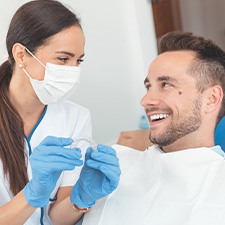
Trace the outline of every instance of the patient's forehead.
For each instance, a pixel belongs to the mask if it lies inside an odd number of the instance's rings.
[[[175,76],[183,74],[187,74],[188,69],[190,69],[191,64],[192,66],[193,61],[196,57],[196,53],[192,51],[174,51],[172,52],[167,52],[163,53],[156,57],[150,65],[149,67],[148,74],[148,79],[149,79],[153,76]]]

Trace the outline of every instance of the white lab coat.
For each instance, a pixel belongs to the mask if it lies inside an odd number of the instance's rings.
[[[67,137],[78,138],[82,136],[86,136],[91,137],[92,133],[91,128],[91,123],[90,114],[87,109],[69,101],[65,101],[65,102],[53,104],[49,104],[45,113],[39,121],[28,139],[26,143],[26,149],[29,156],[29,144],[31,152],[46,136]],[[66,171],[62,173],[57,183],[57,184],[50,197],[53,200],[59,187],[66,186],[70,186],[74,185],[79,176],[80,171],[81,167],[77,167],[72,171]],[[0,206],[6,204],[13,196],[10,191],[9,184],[8,180],[4,177],[3,173],[2,164],[0,160]],[[41,216],[41,209],[38,208],[27,221],[24,225],[39,225]],[[51,202],[50,201],[48,206],[44,208],[43,224],[48,225],[52,224],[47,214],[49,206]],[[29,161],[28,163],[28,175],[30,180],[32,176]],[[80,146],[85,153],[87,147],[87,143],[82,142],[82,146]]]
[[[120,162],[122,172],[119,186],[112,194],[105,198],[98,201],[96,205],[89,212],[85,214],[83,225],[213,225],[225,225],[225,163],[221,147],[189,149],[170,153],[165,153],[155,146],[149,148],[143,152],[137,151],[123,146],[115,145]]]

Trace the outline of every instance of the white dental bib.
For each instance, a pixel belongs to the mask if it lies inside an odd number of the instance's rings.
[[[84,217],[83,225],[213,225],[225,225],[225,162],[223,157],[209,148],[204,148],[190,149],[169,153],[165,153],[155,146],[151,147],[143,152],[136,151],[127,147],[117,145],[112,146],[117,150],[117,154],[119,158],[122,172],[119,187],[110,195],[106,198],[99,200],[95,206]],[[218,146],[213,148],[219,148]]]

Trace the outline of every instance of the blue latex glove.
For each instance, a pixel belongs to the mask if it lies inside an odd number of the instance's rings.
[[[73,140],[70,138],[61,138],[53,137],[49,136],[42,141],[33,151],[33,152],[29,158],[32,170],[32,179],[27,184],[24,189],[24,194],[27,201],[31,206],[38,207],[43,207],[48,203],[50,195],[54,188],[59,177],[64,170],[73,170],[75,166],[80,166],[84,163],[80,159],[82,155],[81,154],[80,149],[76,148],[77,149],[63,148],[71,144]]]
[[[114,149],[110,147],[103,145],[98,145],[98,151],[94,151],[90,148],[88,148],[85,157],[85,162],[83,167],[81,171],[80,177],[79,179],[71,191],[70,198],[73,203],[82,208],[87,208],[95,204],[97,200],[109,194],[116,189],[118,185],[121,172],[119,166],[119,162]]]

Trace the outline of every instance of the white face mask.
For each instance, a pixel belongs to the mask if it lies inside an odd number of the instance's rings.
[[[65,66],[48,63],[46,63],[46,66],[38,59],[25,47],[26,50],[44,67],[45,67],[45,73],[44,80],[36,80],[32,78],[24,68],[23,69],[23,70],[27,75],[30,79],[30,81],[35,92],[37,96],[42,103],[46,105],[52,103],[58,102],[63,100],[66,99],[72,95],[76,87],[76,86],[79,82],[80,71],[80,67],[74,66]]]

